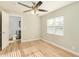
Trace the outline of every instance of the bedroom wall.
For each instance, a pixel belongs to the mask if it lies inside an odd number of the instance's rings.
[[[22,28],[22,40],[21,41],[23,42],[35,40],[40,39],[40,18],[37,16],[32,14],[26,13],[22,15],[23,17],[22,22],[22,26],[21,24]]]
[[[79,2],[75,2],[77,3],[74,3],[70,5],[57,10],[53,12],[47,14],[43,16],[41,16],[41,35],[42,39],[47,40],[51,42],[59,45],[70,50],[77,52],[79,52],[79,26],[78,28],[79,22]],[[51,34],[47,34],[47,23],[46,23],[49,18],[52,18],[57,16],[64,16],[64,26],[65,24],[64,29],[64,36],[59,36]]]
[[[36,15],[34,15],[30,13],[17,13],[13,12],[15,13],[11,12],[13,13],[9,13],[9,16],[16,16],[21,17],[21,42],[32,41],[32,40],[36,40],[40,39],[40,17]]]

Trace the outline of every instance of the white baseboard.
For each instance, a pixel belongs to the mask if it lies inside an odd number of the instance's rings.
[[[20,41],[22,42],[29,42],[30,41],[41,40],[38,38],[34,39],[30,39],[28,40],[24,39]]]
[[[73,54],[77,56],[79,56],[79,53],[73,51],[69,49],[65,48],[64,47],[57,44],[44,39],[40,39],[50,44],[55,45],[55,46],[60,48]]]

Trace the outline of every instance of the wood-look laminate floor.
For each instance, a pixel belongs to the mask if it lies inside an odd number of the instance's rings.
[[[41,40],[35,40],[37,41],[25,42],[21,43],[20,41],[16,41],[12,43],[9,44],[9,46],[5,48],[5,49],[0,52],[0,56],[5,57],[72,57],[76,56],[74,55],[59,48],[49,44]]]

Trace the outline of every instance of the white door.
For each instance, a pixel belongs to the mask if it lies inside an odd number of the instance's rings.
[[[7,13],[4,11],[2,11],[2,49],[3,49],[8,45],[9,41],[9,17],[8,13]]]

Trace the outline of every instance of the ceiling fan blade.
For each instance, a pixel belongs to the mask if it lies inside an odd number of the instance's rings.
[[[42,6],[40,5],[44,2],[40,1],[36,4],[35,8],[38,8],[40,6]]]
[[[19,4],[26,7],[31,8],[33,8],[29,6],[19,2],[17,3]]]
[[[31,10],[25,10],[27,11],[23,11],[26,12],[33,11]]]
[[[41,9],[37,9],[40,11],[45,12],[49,12],[47,10]]]
[[[33,2],[31,3],[34,5],[37,3]]]

